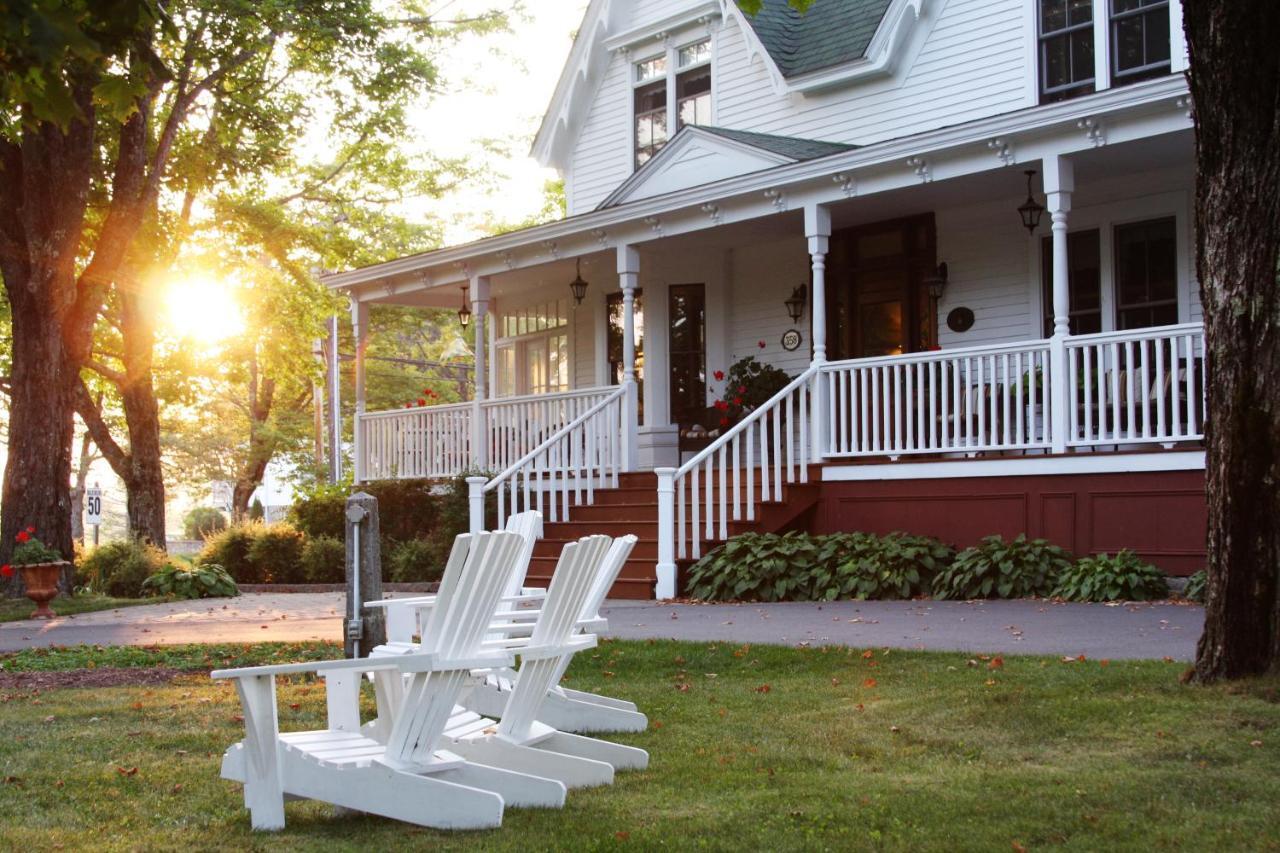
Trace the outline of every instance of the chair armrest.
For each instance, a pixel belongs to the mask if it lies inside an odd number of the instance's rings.
[[[220,680],[262,676],[269,676],[349,670],[366,671],[399,668],[393,660],[376,661],[366,658],[352,659],[273,665],[216,670],[210,673],[210,678]]]
[[[518,650],[519,655],[523,661],[530,661],[557,657],[596,647],[598,638],[595,634],[584,634],[573,637],[564,644],[551,646],[529,646]]]
[[[435,604],[436,600],[436,596],[425,596],[396,599],[385,599],[366,602],[362,605],[367,608],[386,608],[400,606],[420,607],[421,606],[431,606]]]
[[[445,658],[435,653],[394,655],[375,659],[367,658],[240,668],[213,671],[209,677],[216,679],[227,679],[309,673],[323,673],[333,671],[352,671],[365,672],[395,670],[407,673],[472,669],[499,666],[509,666],[515,662],[513,656],[500,649],[481,650],[476,656],[456,659]]]

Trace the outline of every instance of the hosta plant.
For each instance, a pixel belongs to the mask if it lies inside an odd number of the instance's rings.
[[[812,537],[804,533],[792,532],[783,535],[750,533],[737,536],[703,556],[688,572],[687,587],[693,597],[708,600],[778,601],[787,600],[810,600],[810,575],[815,565],[829,561],[834,554],[828,537]]]
[[[1205,599],[1207,576],[1206,571],[1202,569],[1189,576],[1181,595],[1186,599],[1204,604]]]
[[[932,538],[895,532],[883,537],[862,533],[842,534],[832,538],[838,541],[839,557],[830,576],[820,568],[814,573],[813,586],[818,600],[853,599],[891,600],[908,599],[926,595],[936,573],[945,568],[954,557],[954,549]]]
[[[1127,550],[1122,550],[1113,556],[1104,554],[1083,558],[1062,573],[1052,595],[1068,601],[1096,602],[1115,601],[1142,601],[1166,598],[1168,594],[1168,586],[1164,575],[1155,567],[1142,561],[1137,555]]]
[[[223,567],[209,563],[197,565],[170,563],[146,579],[142,585],[143,591],[147,594],[177,599],[191,599],[235,596],[239,594],[235,582]]]
[[[997,535],[986,537],[977,545],[965,549],[933,579],[933,595],[941,599],[1021,598],[1050,595],[1057,584],[1059,575],[1071,566],[1071,557],[1065,550],[1042,539],[1028,540],[1023,533],[1010,542]]]

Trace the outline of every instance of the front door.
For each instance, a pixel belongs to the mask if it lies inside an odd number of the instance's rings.
[[[937,266],[933,213],[889,221],[833,232],[828,260],[828,351],[831,359],[874,357],[926,350],[936,345],[936,307],[925,283]]]

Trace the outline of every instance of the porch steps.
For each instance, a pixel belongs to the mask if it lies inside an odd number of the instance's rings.
[[[549,583],[561,550],[566,543],[585,535],[602,534],[616,536],[634,534],[640,538],[609,594],[610,598],[653,599],[658,555],[658,526],[657,477],[651,473],[622,474],[617,488],[595,490],[592,504],[573,507],[569,512],[569,520],[544,523],[544,537],[536,544],[527,577],[529,586],[542,586]],[[817,465],[811,467],[809,483],[783,484],[781,500],[759,500],[761,489],[758,468],[753,474],[757,499],[755,520],[730,521],[727,525],[728,534],[732,536],[751,531],[776,532],[792,528],[814,510],[820,497],[820,471]],[[701,547],[704,554],[720,542],[704,539]],[[694,560],[677,560],[681,576]],[[727,478],[726,498],[732,500],[732,472]],[[711,489],[712,500],[719,501],[718,477]],[[744,470],[740,482],[740,494],[746,494],[746,474]],[[701,498],[705,502],[707,493],[703,490]]]

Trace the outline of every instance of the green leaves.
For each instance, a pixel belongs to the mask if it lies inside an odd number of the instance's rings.
[[[1014,541],[1008,542],[998,535],[986,537],[978,545],[965,549],[934,579],[933,596],[942,599],[1017,598],[1050,595],[1060,573],[1071,565],[1071,557],[1066,551],[1042,539],[1029,540],[1021,533]]]
[[[1187,582],[1182,594],[1184,598],[1203,604],[1205,600],[1207,578],[1207,574],[1205,570],[1200,570],[1187,578]]]
[[[142,585],[143,591],[148,594],[178,599],[192,599],[218,597],[232,597],[239,594],[235,582],[222,566],[214,564],[204,564],[197,566],[169,563],[163,569],[147,578]]]
[[[745,13],[753,16],[759,13],[764,6],[764,0],[737,0],[739,8]],[[816,0],[788,0],[788,5],[802,13],[812,6]]]
[[[1083,558],[1061,574],[1052,595],[1068,601],[1142,601],[1166,598],[1168,594],[1168,586],[1164,575],[1155,567],[1144,562],[1129,550],[1122,550],[1114,556],[1105,554]]]

